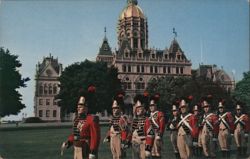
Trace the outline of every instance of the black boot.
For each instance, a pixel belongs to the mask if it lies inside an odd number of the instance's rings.
[[[221,151],[222,155],[222,158],[226,158],[226,151]]]
[[[202,156],[203,148],[202,147],[198,147],[198,156],[201,157]]]
[[[241,151],[241,147],[237,147],[237,155],[239,158],[242,154]]]
[[[229,159],[230,157],[230,149],[229,151],[225,151],[226,153],[226,158]]]
[[[247,147],[242,147],[242,156],[245,157],[247,156]]]

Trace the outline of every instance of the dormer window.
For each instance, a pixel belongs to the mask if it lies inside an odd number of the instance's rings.
[[[152,59],[155,59],[155,54],[150,55],[152,56]]]
[[[177,59],[180,60],[181,59],[181,55],[177,55]]]
[[[168,54],[165,54],[165,59],[168,59],[169,58]]]
[[[140,53],[138,54],[139,58],[142,58],[142,53]]]
[[[129,57],[129,53],[127,51],[125,54],[126,59],[127,58]]]

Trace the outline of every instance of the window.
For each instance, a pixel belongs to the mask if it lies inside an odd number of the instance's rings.
[[[179,74],[179,67],[176,67],[176,74]]]
[[[50,115],[50,110],[46,110],[46,117],[49,117]]]
[[[129,57],[129,53],[127,51],[125,54],[126,59],[127,58]]]
[[[39,87],[39,94],[43,94],[43,86],[41,84]]]
[[[141,66],[141,72],[144,73],[144,66]]]
[[[53,87],[53,94],[57,94],[57,86],[55,84]]]
[[[44,94],[47,94],[48,92],[48,87],[45,83],[44,90]]]
[[[128,66],[128,72],[131,72],[131,66]]]
[[[171,71],[171,67],[168,67],[168,72],[170,75]]]
[[[122,67],[122,71],[125,72],[126,72],[126,65],[123,65]]]
[[[53,86],[49,85],[49,94],[52,94],[52,87]]]
[[[43,110],[39,110],[39,117],[43,117]]]
[[[124,90],[127,90],[131,89],[131,82],[124,82],[123,85]]]
[[[168,59],[168,54],[165,54],[165,59]]]
[[[155,66],[155,73],[158,73],[158,68],[159,67]]]
[[[139,39],[135,38],[133,40],[133,46],[134,48],[138,48],[138,40]]]
[[[166,73],[166,67],[164,65],[163,69],[163,73]]]
[[[180,68],[180,73],[183,74],[183,67]]]
[[[153,59],[155,58],[155,54],[153,54],[151,55]]]
[[[153,66],[150,66],[150,73],[153,73]]]
[[[53,117],[56,117],[57,111],[55,110],[53,110]]]
[[[39,99],[39,105],[43,105],[43,99]]]
[[[139,58],[142,58],[142,53],[139,53]]]
[[[140,71],[140,67],[141,66],[137,65],[137,70],[138,74]]]
[[[136,89],[145,89],[145,83],[141,82],[137,82],[139,83],[136,83]]]
[[[50,99],[46,99],[46,105],[50,105]]]

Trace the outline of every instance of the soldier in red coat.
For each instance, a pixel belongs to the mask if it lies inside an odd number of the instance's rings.
[[[160,158],[161,156],[162,142],[163,144],[162,139],[165,129],[165,120],[164,113],[160,111],[157,110],[157,106],[155,102],[155,99],[152,98],[150,101],[149,107],[150,113],[150,120],[152,123],[153,128],[154,130],[155,136],[154,145],[152,149],[152,156],[155,157]]]
[[[219,127],[219,132],[218,137],[220,148],[221,148],[222,156],[225,157],[229,158],[230,156],[230,146],[231,136],[233,136],[234,126],[234,118],[231,112],[226,112],[224,107],[223,102],[219,102],[218,109],[218,115],[219,119],[218,123]]]
[[[128,126],[128,120],[126,116],[122,114],[120,107],[117,101],[115,99],[113,102],[112,109],[112,113],[113,113],[112,117],[110,121],[110,127],[106,137],[104,140],[104,142],[110,142],[110,147],[113,157],[113,159],[120,159],[124,157],[125,157],[125,150],[128,146],[129,142],[128,133],[129,133]]]
[[[245,157],[246,155],[247,149],[247,145],[248,137],[250,130],[250,123],[248,115],[244,113],[242,107],[239,102],[236,106],[236,111],[234,123],[235,125],[234,136],[237,148],[238,153],[238,157]]]
[[[198,122],[194,115],[190,113],[188,113],[188,108],[185,100],[181,100],[179,107],[180,109],[181,114],[180,116],[180,120],[177,126],[178,126],[177,139],[177,145],[180,155],[181,159],[190,159],[192,156],[192,151],[193,141],[197,141],[198,135],[198,129],[197,124]]]
[[[98,149],[100,141],[100,134],[99,117],[88,114],[88,107],[86,103],[85,102],[85,97],[81,96],[78,103],[77,108],[77,114],[74,120],[73,127],[73,131],[71,135],[69,136],[67,141],[63,143],[62,148],[69,148],[72,144],[74,147],[74,159],[97,159],[98,157]]]
[[[143,159],[150,158],[151,156],[151,152],[154,140],[154,131],[150,121],[145,115],[146,112],[143,105],[142,104],[138,99],[134,107],[135,109],[135,116],[132,122],[132,132],[131,130],[132,136],[132,158],[135,159]]]
[[[199,124],[198,124],[201,130],[201,140],[203,151],[204,154],[206,158],[214,158],[216,157],[215,152],[215,148],[217,140],[217,139],[219,128],[217,122],[218,124],[218,119],[217,115],[211,112],[211,107],[209,103],[205,100],[202,102],[202,106],[204,113],[202,116],[200,121]]]

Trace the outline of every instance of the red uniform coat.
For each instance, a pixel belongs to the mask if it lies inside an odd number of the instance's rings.
[[[250,131],[250,122],[249,118],[247,114],[242,114],[238,116],[236,114],[235,117],[235,122],[234,120],[235,127],[235,129],[237,124],[242,124],[243,126],[244,131],[245,133],[249,133]]]
[[[209,114],[204,114],[201,119],[202,119],[200,125],[200,126],[202,129],[205,124],[211,132],[212,130],[213,135],[216,137],[217,137],[219,132],[218,117],[216,114],[212,113],[207,113]]]
[[[152,125],[154,129],[159,134],[154,134],[156,135],[160,135],[162,137],[165,130],[165,120],[164,113],[160,111],[156,111],[152,113],[151,112],[151,116],[150,118]]]
[[[222,122],[231,133],[233,134],[234,128],[234,118],[231,112],[226,112],[218,115],[219,119],[219,124]]]
[[[198,137],[199,132],[198,129],[198,119],[195,115],[188,113],[190,114],[184,114],[186,115],[181,114],[180,116],[180,120],[178,124],[178,128],[183,127],[184,131],[185,129],[186,134],[189,134],[190,133],[192,137],[193,138],[197,139]]]
[[[99,118],[96,116],[95,116],[88,114],[88,115],[84,117],[79,116],[75,118],[74,122],[73,133],[68,137],[68,141],[72,144],[74,144],[74,146],[83,147],[87,145],[89,145],[89,147],[90,153],[94,153],[93,154],[97,153],[100,141],[100,133]]]

